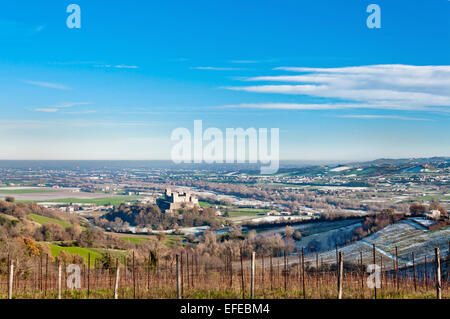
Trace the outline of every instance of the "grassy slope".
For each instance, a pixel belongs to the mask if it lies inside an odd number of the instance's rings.
[[[95,266],[95,259],[100,258],[102,253],[108,253],[114,258],[120,258],[121,262],[123,262],[122,258],[127,252],[123,251],[108,249],[92,248],[74,247],[62,247],[54,244],[46,243],[50,248],[53,257],[57,257],[61,251],[65,251],[71,254],[75,254],[80,256],[84,258],[86,265],[88,262],[88,257],[90,253],[91,261],[90,265],[91,267]]]
[[[60,225],[64,227],[69,227],[73,224],[56,219],[47,217],[35,214],[30,214],[29,217],[36,222],[42,225],[45,225],[49,223],[55,223]]]
[[[71,254],[75,254],[80,256],[83,257],[87,265],[88,260],[88,256],[90,253],[91,257],[91,262],[90,266],[93,267],[95,264],[95,259],[100,257],[100,253],[97,251],[93,249],[84,248],[80,247],[63,247],[52,244],[48,244],[50,248],[52,256],[57,257],[61,251],[65,251]]]
[[[121,239],[128,242],[136,244],[139,244],[148,240],[148,238],[142,237],[120,237],[120,239]]]

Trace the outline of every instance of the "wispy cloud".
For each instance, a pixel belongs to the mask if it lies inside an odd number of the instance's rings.
[[[35,81],[23,80],[24,83],[36,86],[48,88],[63,90],[70,90],[71,88],[65,85],[57,83],[45,82],[39,81]]]
[[[94,110],[86,110],[84,111],[78,111],[64,112],[64,114],[92,114],[98,112]]]
[[[191,69],[202,70],[210,70],[223,71],[240,70],[244,70],[244,68],[238,68],[226,67],[222,67],[204,66],[199,66],[197,67],[191,67]]]
[[[35,111],[40,112],[52,113],[57,112],[60,110],[56,108],[36,108]]]
[[[432,119],[422,118],[409,117],[390,115],[343,115],[338,117],[342,118],[346,118],[363,119],[391,119],[395,120],[414,121],[433,121]]]
[[[140,66],[132,65],[110,65],[106,64],[108,65],[95,65],[95,67],[104,68],[108,68],[125,69],[138,69],[139,67]]]
[[[381,109],[404,110],[428,110],[424,107],[421,108],[409,106],[402,106],[390,104],[374,104],[352,103],[326,103],[314,104],[292,103],[244,103],[242,104],[233,104],[220,106],[220,108],[236,108],[259,109],[291,110],[326,110],[349,109]],[[444,109],[435,108],[434,110],[439,111],[444,111]]]
[[[32,36],[39,33],[44,30],[46,26],[44,25],[40,25],[36,27],[35,27],[30,30],[29,35]]]
[[[60,103],[49,107],[43,108],[38,108],[34,109],[34,111],[41,112],[56,112],[60,111],[60,109],[68,108],[80,105],[88,105],[92,103],[86,102],[63,102],[65,103]],[[72,112],[66,112],[65,113],[69,114]],[[75,113],[76,112],[72,113],[75,114]]]
[[[154,127],[160,125],[158,122],[150,122],[128,121],[117,121],[95,120],[49,120],[4,120],[0,119],[0,131],[4,130],[29,129],[61,128],[66,128],[70,127],[77,128],[82,128],[115,127]]]
[[[65,102],[63,103],[57,104],[52,107],[59,108],[66,108],[75,106],[80,105],[87,105],[92,104],[89,102]]]
[[[344,108],[355,107],[363,108],[408,109],[433,109],[433,107],[450,107],[450,66],[423,66],[401,65],[372,65],[368,66],[334,68],[279,67],[274,70],[279,70],[303,73],[298,75],[261,76],[244,79],[244,81],[262,82],[284,82],[289,84],[269,84],[249,86],[227,87],[228,89],[248,92],[297,95],[334,99],[345,103],[323,105],[321,104],[314,105],[314,108],[336,108],[340,105]],[[302,109],[302,104],[295,104],[290,106],[271,103],[276,108],[287,108]],[[303,107],[310,109],[312,105],[307,105]],[[266,108],[271,104],[267,104],[262,108]]]

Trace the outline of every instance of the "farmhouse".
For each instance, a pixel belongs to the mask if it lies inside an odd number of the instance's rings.
[[[424,213],[424,217],[426,217],[428,219],[438,220],[440,218],[441,214],[442,213],[438,210],[431,210],[429,211],[428,211]]]

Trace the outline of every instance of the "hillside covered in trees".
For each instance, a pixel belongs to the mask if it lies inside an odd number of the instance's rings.
[[[101,218],[96,220],[96,224],[103,227],[108,226],[115,229],[125,226],[135,226],[146,227],[154,230],[175,229],[179,227],[211,226],[214,229],[219,227],[220,223],[216,218],[214,209],[210,208],[204,208],[182,209],[172,213],[162,213],[158,206],[153,205],[133,204],[121,204],[110,211]]]

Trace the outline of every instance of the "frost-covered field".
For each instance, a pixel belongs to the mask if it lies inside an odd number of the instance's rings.
[[[440,247],[441,256],[446,256],[449,252],[448,247],[448,243],[450,239],[450,227],[438,230],[423,230],[405,221],[402,221],[393,225],[390,225],[379,231],[361,240],[339,248],[344,254],[344,262],[359,263],[360,259],[360,251],[363,255],[363,264],[373,263],[372,250],[372,244],[376,245],[377,264],[380,262],[380,255],[383,259],[383,266],[387,269],[393,268],[393,260],[395,257],[395,247],[398,247],[399,262],[400,266],[409,265],[412,263],[412,252],[414,252],[416,263],[424,262],[425,255],[428,260],[434,259],[434,247]],[[334,249],[319,253],[319,258],[325,263],[336,263],[336,253]],[[315,263],[315,255],[306,255],[305,262]]]

